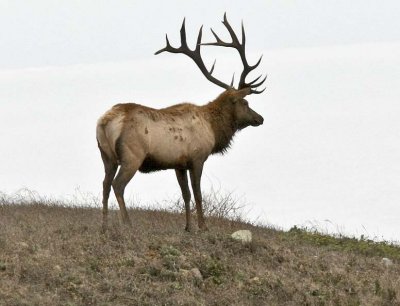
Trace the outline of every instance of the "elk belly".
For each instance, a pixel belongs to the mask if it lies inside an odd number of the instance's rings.
[[[148,128],[148,133],[146,136],[148,137],[149,151],[140,169],[139,170],[143,172],[157,171],[157,170],[181,168],[186,169],[190,166],[190,151],[194,151],[190,147],[188,140],[188,136],[183,129],[178,127],[168,127],[160,125],[154,125]]]

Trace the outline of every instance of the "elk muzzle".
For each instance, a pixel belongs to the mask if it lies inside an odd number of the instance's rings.
[[[252,121],[251,126],[258,126],[263,124],[264,120],[264,118],[259,114],[253,110],[251,110],[252,112],[252,116],[253,120]]]

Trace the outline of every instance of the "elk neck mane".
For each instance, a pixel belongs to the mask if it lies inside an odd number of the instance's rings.
[[[232,104],[230,103],[231,93],[228,89],[222,93],[214,100],[203,106],[205,118],[210,124],[215,138],[215,144],[211,154],[219,153],[223,154],[230,148],[233,137],[237,130],[238,130],[235,121],[232,110]]]

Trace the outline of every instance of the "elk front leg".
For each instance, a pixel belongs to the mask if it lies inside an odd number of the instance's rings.
[[[195,163],[190,171],[190,175],[192,188],[196,204],[196,208],[198,221],[198,225],[201,230],[207,230],[207,227],[205,223],[202,205],[201,182],[201,178],[203,167],[203,163]]]
[[[178,182],[180,186],[185,206],[186,222],[185,230],[189,232],[191,231],[191,219],[190,202],[191,196],[189,187],[188,182],[187,170],[177,169],[175,170]]]

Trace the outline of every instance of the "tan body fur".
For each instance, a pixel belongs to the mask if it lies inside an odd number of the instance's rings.
[[[167,169],[186,169],[196,159],[206,159],[210,154],[216,141],[209,122],[204,119],[204,108],[191,104],[182,104],[164,109],[157,110],[131,103],[129,104],[119,104],[115,106],[99,119],[97,130],[97,137],[100,145],[108,156],[114,156],[118,161],[117,142],[119,147],[122,142],[127,144],[129,150],[134,154],[136,158],[144,161],[139,171],[146,172]]]

